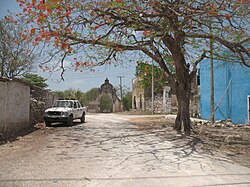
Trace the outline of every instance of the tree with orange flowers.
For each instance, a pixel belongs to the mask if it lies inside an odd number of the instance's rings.
[[[249,59],[250,55],[247,46],[249,47],[249,0],[215,0],[211,1],[203,0],[93,0],[89,1],[79,0],[44,0],[40,1],[18,0],[19,4],[23,9],[23,13],[19,14],[20,21],[24,21],[31,26],[30,34],[36,36],[33,42],[34,45],[41,43],[48,46],[49,52],[46,62],[59,57],[61,58],[61,65],[63,69],[63,61],[71,55],[77,55],[74,59],[76,68],[114,63],[117,63],[127,55],[131,60],[134,53],[142,55],[153,60],[162,68],[168,81],[176,94],[178,103],[178,112],[175,123],[175,128],[178,132],[182,128],[189,133],[191,127],[189,113],[189,106],[191,90],[191,83],[196,74],[198,64],[207,56],[206,54],[209,49],[209,42],[211,39],[216,50],[214,54],[216,58],[225,58],[229,55],[221,55],[220,51],[226,51],[231,52],[230,57],[233,57],[246,66],[250,67]],[[170,71],[169,67],[174,67],[174,71]]]

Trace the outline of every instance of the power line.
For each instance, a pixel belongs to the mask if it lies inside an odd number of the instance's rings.
[[[68,80],[71,79],[92,79],[99,78],[103,78],[107,77],[106,73],[105,75],[100,75],[92,76],[82,75],[84,76],[79,75],[79,77],[70,77],[72,76],[68,77],[67,76],[66,74],[65,76],[66,81],[68,78]],[[118,75],[108,75],[108,77],[115,77]],[[126,74],[124,75],[134,75],[132,74],[128,74],[130,73]]]
[[[103,78],[107,77],[107,75],[99,75],[95,76],[85,76],[73,77],[69,77],[65,76],[65,80],[67,81],[68,80],[77,80],[84,79],[82,80],[86,79],[84,80],[89,79],[94,79]],[[52,77],[50,78],[46,81],[53,82],[61,82],[61,79],[56,77]],[[110,77],[117,77],[117,75],[108,75],[109,78]],[[130,74],[124,74],[127,75],[132,75]]]

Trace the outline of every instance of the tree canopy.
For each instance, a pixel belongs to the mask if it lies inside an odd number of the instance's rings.
[[[124,111],[130,111],[128,110],[132,109],[132,93],[130,92],[125,92],[124,97],[122,99],[123,104],[124,108]]]
[[[46,79],[45,79],[42,77],[36,74],[32,74],[31,73],[23,75],[23,78],[22,79],[28,82],[33,85],[38,86],[42,88],[45,88],[49,86],[46,84]]]
[[[54,93],[61,99],[75,99],[79,100],[81,104],[85,106],[89,105],[90,100],[91,101],[95,101],[98,98],[99,94],[99,89],[97,88],[92,88],[92,89],[88,91],[85,93],[79,90],[69,89],[62,91],[55,91]]]
[[[60,99],[74,99],[79,100],[82,105],[86,106],[87,104],[86,98],[85,98],[86,96],[84,95],[87,95],[78,89],[79,90],[70,89],[66,89],[68,90],[60,91],[54,91],[54,92],[58,97]]]
[[[152,88],[152,74],[154,78],[154,93],[158,94],[158,93],[162,94],[163,92],[163,90],[167,83],[167,80],[162,69],[155,65],[149,64],[144,62],[138,62],[136,68],[135,76],[141,78],[141,81],[138,83],[141,84],[145,91],[145,97],[149,98],[150,96],[151,98]],[[152,69],[153,67],[153,71],[152,73]]]
[[[132,60],[132,54],[136,52],[146,57],[154,60],[163,70],[177,97],[178,105],[178,112],[175,124],[175,130],[181,130],[183,124],[185,131],[190,131],[189,104],[191,89],[191,81],[195,77],[198,64],[207,56],[206,54],[209,49],[209,41],[212,41],[215,48],[221,51],[232,51],[231,55],[237,58],[239,62],[250,68],[249,56],[249,0],[215,0],[211,1],[203,0],[93,0],[89,1],[67,0],[44,0],[40,1],[18,0],[19,4],[23,9],[23,13],[18,14],[20,21],[25,20],[27,24],[30,24],[31,29],[23,34],[36,36],[33,42],[34,45],[41,43],[47,45],[48,55],[44,62],[40,64],[41,69],[47,62],[60,57],[61,62],[62,72],[64,71],[64,61],[67,57],[72,56],[74,61],[74,68],[88,67],[119,62],[127,53]],[[7,19],[14,20],[13,16]],[[219,56],[221,52],[215,53]],[[174,71],[170,71],[173,66]]]
[[[1,76],[3,77],[7,77],[12,78],[18,76],[20,76],[26,73],[30,72],[36,59],[36,55],[34,51],[35,46],[32,46],[31,41],[31,37],[25,35],[24,37],[23,32],[24,29],[25,31],[26,27],[23,23],[17,25],[13,22],[6,20],[2,19],[4,20],[0,20],[0,68]]]

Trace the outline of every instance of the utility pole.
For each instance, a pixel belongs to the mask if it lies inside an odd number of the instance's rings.
[[[118,76],[116,77],[120,79],[120,87],[121,99],[121,101],[123,97],[122,86],[122,78],[126,77],[124,76]]]
[[[154,65],[152,60],[152,78],[151,82],[152,80],[151,86],[152,84],[152,89],[151,87],[152,91],[151,93],[152,99],[152,114],[154,114]]]
[[[210,41],[210,110],[211,120],[211,124],[214,124],[215,119],[214,118],[214,74],[213,59],[213,43],[211,38]]]

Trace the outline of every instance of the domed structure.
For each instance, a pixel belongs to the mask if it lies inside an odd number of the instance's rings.
[[[99,92],[99,96],[98,96],[96,101],[89,103],[89,109],[93,112],[119,112],[123,111],[123,105],[122,101],[118,98],[116,94],[116,90],[111,83],[110,83],[108,78],[106,78],[104,83],[100,86]]]

